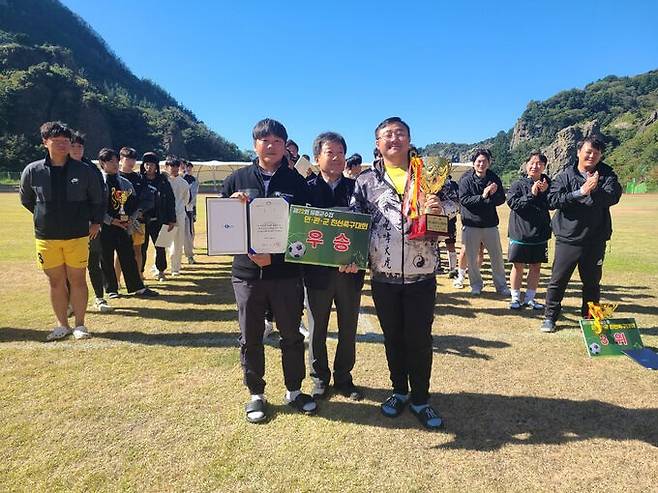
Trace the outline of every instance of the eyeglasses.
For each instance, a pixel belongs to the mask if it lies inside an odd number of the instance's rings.
[[[377,138],[377,141],[381,139],[386,141],[390,141],[396,138],[400,140],[404,140],[408,139],[408,134],[401,130],[397,130],[399,131],[387,131],[380,134]]]

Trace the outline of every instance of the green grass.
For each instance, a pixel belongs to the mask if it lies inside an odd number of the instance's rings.
[[[0,194],[0,273],[0,298],[3,303],[0,334],[0,491],[573,491],[653,491],[658,479],[658,376],[625,358],[588,359],[576,322],[579,284],[569,286],[563,330],[549,336],[538,333],[540,314],[509,312],[506,301],[489,294],[474,299],[441,276],[434,325],[433,401],[447,420],[444,433],[425,432],[408,412],[394,421],[379,415],[378,405],[388,394],[390,386],[381,335],[366,282],[358,339],[354,381],[365,389],[366,399],[356,404],[339,396],[322,403],[318,417],[305,417],[290,411],[282,402],[284,389],[278,350],[273,342],[266,346],[267,395],[275,412],[268,425],[248,425],[243,418],[244,390],[236,340],[239,331],[230,279],[230,258],[203,256],[204,232],[197,234],[198,265],[184,266],[184,275],[155,287],[163,294],[157,301],[122,298],[111,303],[118,309],[108,316],[90,312],[87,323],[95,337],[87,341],[42,342],[53,323],[45,278],[35,265],[31,218],[13,194]],[[603,283],[603,299],[620,303],[619,314],[636,318],[646,346],[658,347],[658,262],[654,226],[658,211],[658,196],[625,196],[614,210],[614,234],[606,259]],[[543,296],[549,268],[545,268],[539,295]],[[336,349],[334,336],[329,341],[330,355]],[[198,227],[205,228],[202,206]]]

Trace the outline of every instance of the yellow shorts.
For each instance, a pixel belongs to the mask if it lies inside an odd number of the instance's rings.
[[[145,243],[145,233],[142,231],[136,231],[132,233],[132,238],[133,246],[139,246]]]
[[[36,249],[37,263],[40,268],[44,270],[55,268],[64,265],[74,268],[86,268],[88,264],[89,246],[89,236],[65,240],[41,239],[36,239]]]

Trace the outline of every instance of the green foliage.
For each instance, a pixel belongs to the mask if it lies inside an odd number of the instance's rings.
[[[6,0],[0,3],[0,137],[0,168],[19,171],[30,161],[43,155],[38,134],[39,124],[49,120],[61,120],[87,134],[87,155],[94,155],[101,146],[119,147],[128,145],[142,152],[153,150],[161,154],[174,153],[192,159],[245,160],[246,156],[234,145],[213,132],[153,81],[136,78],[90,26],[56,0]]]
[[[634,179],[638,182],[646,182],[650,188],[654,188],[658,183],[658,122],[655,122],[645,130],[638,133],[632,138],[623,143],[613,151],[606,160],[610,164],[614,167],[617,173],[624,178],[623,181]]]

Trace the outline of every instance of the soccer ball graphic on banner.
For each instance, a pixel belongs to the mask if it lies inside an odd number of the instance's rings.
[[[599,344],[597,343],[591,343],[589,347],[591,354],[594,355],[600,354],[601,350],[601,348]]]
[[[303,242],[299,241],[295,241],[289,245],[288,250],[289,255],[293,258],[298,259],[303,257],[306,251],[306,247]]]

